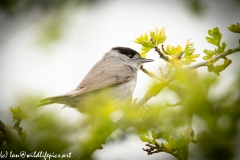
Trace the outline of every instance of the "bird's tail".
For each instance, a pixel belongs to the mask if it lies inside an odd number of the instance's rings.
[[[41,100],[40,103],[41,104],[36,105],[37,107],[51,104],[56,103],[63,104],[67,104],[69,97],[68,95],[61,95],[59,96],[49,97]]]

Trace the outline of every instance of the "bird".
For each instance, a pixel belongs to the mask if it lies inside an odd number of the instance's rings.
[[[122,103],[126,101],[131,97],[136,85],[137,81],[137,72],[143,64],[148,62],[152,62],[154,60],[150,59],[142,58],[138,52],[130,48],[126,47],[114,47],[109,51],[104,54],[101,60],[96,63],[81,82],[75,89],[65,94],[60,95],[46,98],[41,100],[37,106],[42,106],[56,103],[60,104],[64,104],[64,108],[66,106],[78,109],[81,112],[86,112],[91,108],[94,110],[99,107],[92,107],[97,106],[104,102],[105,99],[109,99],[118,102]]]

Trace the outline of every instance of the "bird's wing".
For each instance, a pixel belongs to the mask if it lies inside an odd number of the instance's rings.
[[[84,93],[104,88],[117,84],[129,81],[135,78],[134,72],[130,66],[119,63],[118,62],[107,59],[102,59],[104,60],[99,61],[89,72],[73,93],[72,96],[73,97],[77,96]]]

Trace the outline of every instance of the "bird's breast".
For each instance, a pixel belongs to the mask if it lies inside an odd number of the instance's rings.
[[[123,101],[127,100],[132,94],[135,88],[136,84],[136,80],[135,78],[127,82],[118,84],[108,88],[108,93],[112,95],[111,96],[118,100]]]

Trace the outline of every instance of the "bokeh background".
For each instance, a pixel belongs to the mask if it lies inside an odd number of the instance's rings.
[[[13,125],[11,115],[8,109],[11,106],[18,106],[20,102],[30,97],[41,98],[65,93],[75,88],[80,82],[91,68],[102,56],[107,51],[116,46],[125,46],[140,51],[140,46],[132,41],[141,34],[155,29],[165,27],[167,37],[166,44],[177,45],[184,45],[189,38],[196,46],[196,53],[203,54],[203,49],[207,48],[211,49],[214,48],[205,41],[208,29],[215,27],[219,27],[223,35],[223,40],[227,42],[227,48],[237,47],[240,36],[229,32],[227,28],[230,24],[240,22],[240,4],[239,0],[215,0],[209,1],[205,0],[171,0],[167,1],[161,0],[81,0],[77,1],[54,0],[50,1],[46,0],[25,0],[21,1],[13,0],[0,0],[0,89],[0,119],[9,125]],[[104,150],[97,151],[93,154],[100,160],[111,159],[119,160],[142,159],[157,159],[162,156],[165,159],[174,159],[166,154],[157,154],[149,156],[141,149],[145,145],[135,136],[130,136],[120,143],[116,142],[104,145]],[[221,74],[218,92],[219,94],[230,86],[236,77],[240,70],[240,56],[235,54],[230,56],[233,61],[232,65]],[[62,105],[55,105],[44,109],[56,110],[56,114],[65,121],[69,122],[84,115],[69,107],[61,111]],[[138,83],[133,98],[142,98],[149,83],[149,78],[140,71],[138,77]],[[163,61],[159,60],[157,54],[152,51],[148,54],[149,58],[158,59],[152,63],[145,66],[149,70],[155,71],[162,65],[164,65]]]

